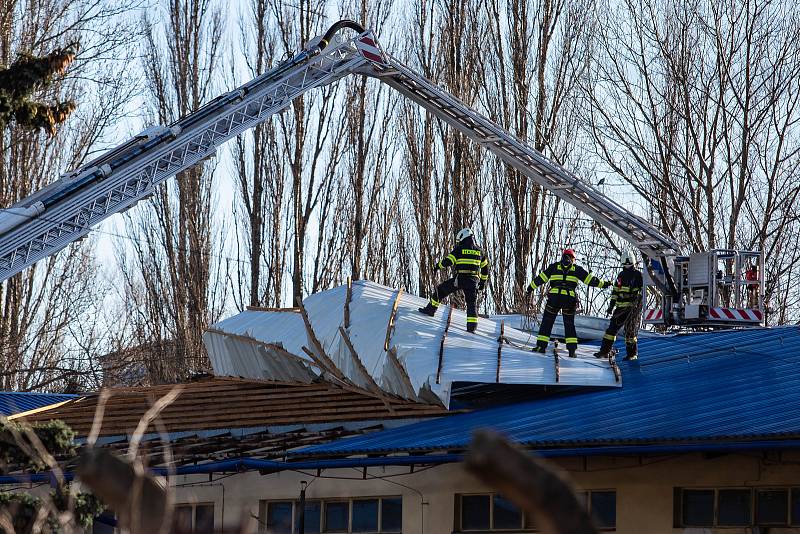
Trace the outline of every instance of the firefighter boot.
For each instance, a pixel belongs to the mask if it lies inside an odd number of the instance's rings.
[[[418,311],[431,317],[434,317],[436,313],[437,309],[437,307],[433,306],[430,302],[424,307],[418,308]]]
[[[626,355],[623,359],[627,361],[632,361],[638,359],[637,349],[637,345],[635,344],[626,343]]]
[[[614,341],[608,339],[604,337],[599,351],[593,354],[595,357],[601,359],[606,359],[610,356],[610,352]]]
[[[576,349],[574,348],[569,348],[568,351],[568,356],[571,358],[577,358],[576,351]]]

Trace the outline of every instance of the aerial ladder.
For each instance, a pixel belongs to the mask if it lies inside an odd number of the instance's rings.
[[[0,213],[0,282],[87,235],[93,227],[114,213],[121,213],[149,196],[161,182],[215,155],[218,148],[230,139],[288,107],[293,100],[311,89],[332,83],[352,73],[379,79],[496,155],[506,163],[640,249],[644,261],[646,283],[655,290],[655,305],[644,310],[644,321],[651,324],[717,326],[757,325],[763,323],[763,255],[759,252],[720,250],[684,256],[680,245],[649,222],[611,200],[587,182],[574,175],[385,52],[378,43],[372,31],[346,20],[335,23],[324,35],[311,41],[302,52],[171,124],[149,127],[128,141],[69,173]],[[357,35],[347,39],[340,34],[343,29],[354,30]],[[757,278],[750,276],[754,264],[757,268]]]

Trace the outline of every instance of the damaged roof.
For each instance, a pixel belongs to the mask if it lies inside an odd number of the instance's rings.
[[[311,425],[378,420],[411,419],[446,415],[443,407],[410,402],[406,400],[386,397],[380,398],[358,390],[325,383],[299,384],[216,377],[178,385],[182,389],[180,395],[159,414],[160,422],[169,433],[223,429],[290,426],[297,428]],[[173,389],[175,384],[147,387],[112,388],[102,415],[101,436],[130,435],[135,431],[140,420],[154,402]],[[21,419],[31,423],[56,419],[64,421],[80,436],[87,436],[94,420],[99,395],[94,394],[73,399],[53,409],[41,411]],[[151,424],[147,431],[156,432],[157,428]]]
[[[624,387],[599,391],[586,391],[477,411],[434,422],[424,422],[365,436],[298,450],[295,454],[335,456],[351,454],[449,450],[466,449],[474,431],[481,428],[495,429],[518,442],[538,449],[559,448],[585,449],[626,444],[634,446],[665,444],[677,450],[723,441],[753,446],[760,442],[800,439],[800,373],[800,328],[793,326],[665,336],[640,340],[638,361],[620,363]]]
[[[386,396],[378,397],[352,387],[323,383],[298,384],[227,378],[210,378],[179,385],[181,394],[159,414],[159,418],[143,431],[140,450],[151,467],[168,465],[183,466],[242,458],[267,460],[282,459],[292,449],[360,435],[451,413],[440,406],[416,403]],[[104,408],[97,446],[125,453],[142,417],[155,402],[173,389],[174,385],[147,387],[113,388]],[[77,433],[79,445],[85,443],[95,416],[100,395],[95,394],[76,398],[56,407],[15,418],[32,423],[61,419]],[[23,469],[13,465],[11,471]]]
[[[620,386],[619,376],[611,362],[593,358],[596,347],[579,348],[578,358],[565,358],[567,352],[542,354],[530,352],[536,341],[532,333],[509,326],[519,322],[519,317],[480,318],[476,334],[466,333],[466,313],[450,306],[441,306],[435,318],[419,313],[418,308],[427,304],[423,298],[367,281],[355,281],[351,288],[343,286],[311,295],[303,301],[309,325],[298,311],[248,311],[213,325],[203,336],[215,374],[288,381],[307,382],[322,374],[333,375],[365,390],[381,390],[387,394],[420,402],[449,404],[453,382],[595,388]]]

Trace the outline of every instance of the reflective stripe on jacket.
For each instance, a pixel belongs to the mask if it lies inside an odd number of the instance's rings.
[[[566,268],[559,262],[550,265],[532,280],[529,287],[535,289],[549,282],[550,289],[548,293],[566,295],[575,298],[575,290],[580,282],[590,286],[605,288],[608,284],[587,271],[581,266],[574,264]]]
[[[438,268],[454,267],[455,273],[459,275],[470,276],[483,281],[487,281],[489,276],[489,262],[482,250],[473,244],[469,244],[469,246],[458,246],[437,264]]]
[[[642,273],[636,269],[632,268],[630,269],[623,269],[619,274],[614,284],[611,299],[611,305],[620,308],[630,307],[637,303],[641,298],[643,283]]]

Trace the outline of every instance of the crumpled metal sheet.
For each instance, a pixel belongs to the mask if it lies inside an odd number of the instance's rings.
[[[449,404],[451,384],[456,381],[517,384],[588,386],[620,386],[608,361],[595,359],[592,355],[596,347],[579,348],[577,359],[566,358],[566,349],[560,352],[558,380],[554,353],[538,354],[529,351],[535,342],[535,335],[508,326],[515,323],[514,317],[480,318],[476,334],[466,333],[466,314],[443,304],[434,318],[419,313],[418,308],[426,304],[426,299],[403,292],[400,297],[389,346],[397,353],[394,359],[384,348],[388,324],[398,290],[365,281],[353,282],[348,333],[355,356],[338,329],[343,325],[347,287],[343,286],[308,296],[304,302],[314,333],[322,346],[325,355],[315,354],[317,360],[330,361],[353,384],[364,389],[379,388],[389,394],[422,402]],[[203,336],[216,374],[275,380],[307,382],[320,374],[319,368],[303,349],[315,350],[308,337],[301,314],[289,311],[247,311],[212,326]],[[501,322],[506,322],[503,335],[511,344],[503,344],[498,367],[498,352]],[[440,346],[450,312],[452,316],[443,348],[440,368]],[[270,350],[268,345],[279,344],[293,357]]]

